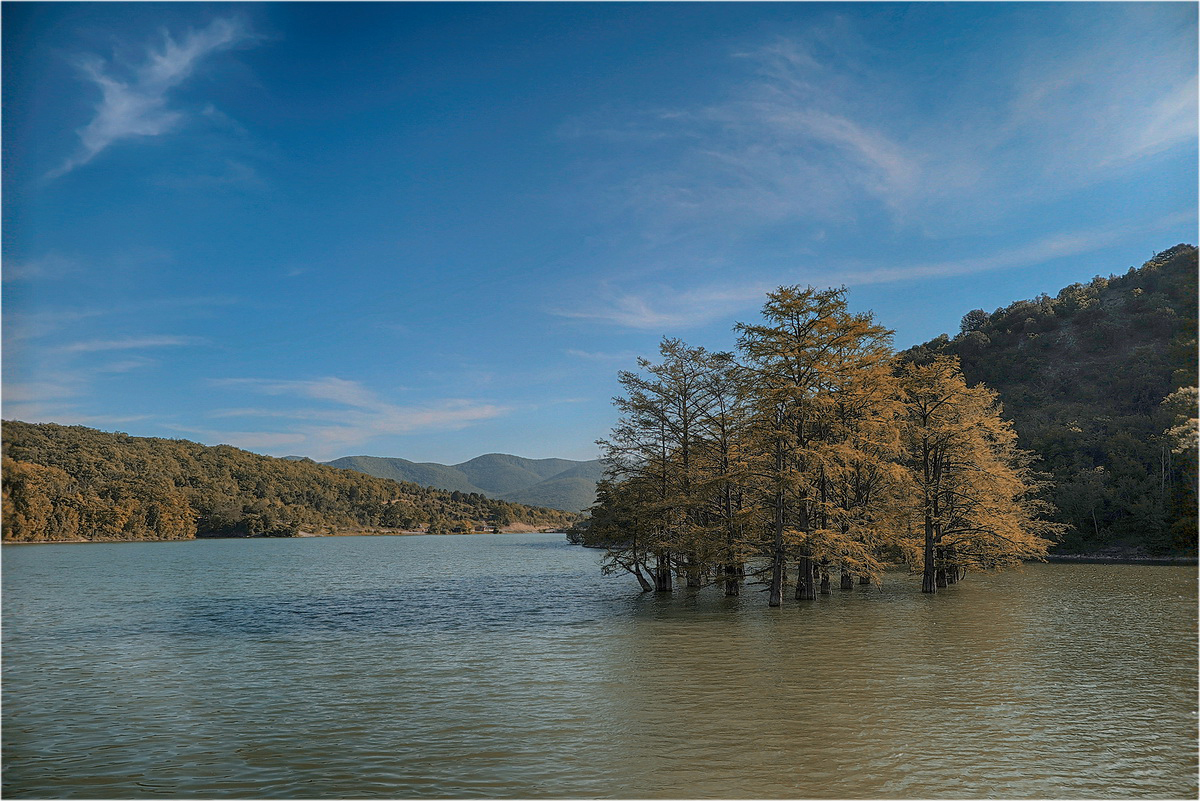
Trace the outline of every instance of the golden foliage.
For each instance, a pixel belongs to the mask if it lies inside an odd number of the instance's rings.
[[[615,401],[622,418],[603,445],[610,472],[592,512],[594,525],[584,542],[608,547],[608,569],[626,569],[640,577],[670,566],[693,581],[699,576],[728,582],[731,569],[769,574],[771,604],[778,604],[788,561],[799,562],[798,598],[814,591],[813,584],[834,570],[877,582],[888,564],[902,558],[923,569],[928,587],[934,588],[936,571],[1001,567],[1044,555],[1058,528],[1043,521],[1047,506],[1038,499],[1039,483],[990,389],[967,386],[953,359],[898,366],[891,344],[891,332],[847,308],[844,289],[782,288],[768,295],[761,324],[738,324],[740,359],[664,339],[659,363],[639,359],[640,372],[621,372],[619,379],[627,394]]]

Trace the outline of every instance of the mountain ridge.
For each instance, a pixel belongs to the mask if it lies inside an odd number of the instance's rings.
[[[333,467],[366,473],[377,477],[409,482],[445,490],[481,494],[487,497],[572,512],[582,512],[594,503],[596,482],[602,477],[603,466],[600,460],[572,460],[556,458],[530,459],[510,454],[487,453],[454,465],[431,462],[415,462],[398,457],[382,457],[362,455],[347,456],[322,463]],[[535,502],[517,498],[540,499]]]

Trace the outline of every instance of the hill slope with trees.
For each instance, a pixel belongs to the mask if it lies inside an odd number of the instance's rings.
[[[990,313],[976,309],[965,314],[958,336],[942,336],[902,354],[907,361],[926,362],[939,355],[957,356],[969,383],[983,383],[996,391],[1018,434],[1020,446],[1040,456],[1039,468],[1051,474],[1056,518],[1069,526],[1059,552],[1195,553],[1197,536],[1195,423],[1197,372],[1197,249],[1181,243],[1121,276],[1096,277],[1088,283],[1068,286],[1055,295],[1020,301]]]
[[[394,457],[348,456],[324,463],[340,468],[354,470],[376,476],[444,489],[478,493],[492,498],[572,512],[581,512],[594,504],[596,484],[602,477],[603,467],[599,460],[577,461],[562,459],[531,459],[505,454],[486,454],[459,464],[450,466],[437,463],[418,463]]]
[[[293,536],[299,532],[334,533],[374,528],[426,530],[430,533],[447,533],[518,524],[550,528],[568,526],[580,516],[556,510],[526,506],[473,493],[440,490],[338,469],[306,460],[270,458],[226,446],[207,447],[190,441],[134,437],[82,427],[7,421],[3,424],[3,531],[5,541],[187,539],[199,536]]]

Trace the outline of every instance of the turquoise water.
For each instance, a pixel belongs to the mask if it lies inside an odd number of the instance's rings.
[[[757,587],[728,600],[715,588],[659,596],[639,594],[631,578],[600,576],[597,553],[569,545],[558,535],[482,535],[455,537],[365,537],[20,546],[3,548],[3,794],[7,797],[351,797],[688,798],[1195,797],[1197,793],[1196,568],[1049,564],[1000,575],[977,575],[935,596],[922,596],[916,579],[897,573],[881,588],[860,588],[770,611]]]

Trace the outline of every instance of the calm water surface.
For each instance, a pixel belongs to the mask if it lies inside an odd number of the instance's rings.
[[[659,597],[639,594],[632,579],[598,575],[598,553],[568,545],[560,535],[484,535],[17,546],[3,548],[3,794],[7,797],[559,797],[682,798],[1197,797],[1197,577],[1196,568],[1051,564],[995,576],[976,575],[936,596],[922,596],[909,576],[772,611],[756,588],[727,600],[714,588]]]

